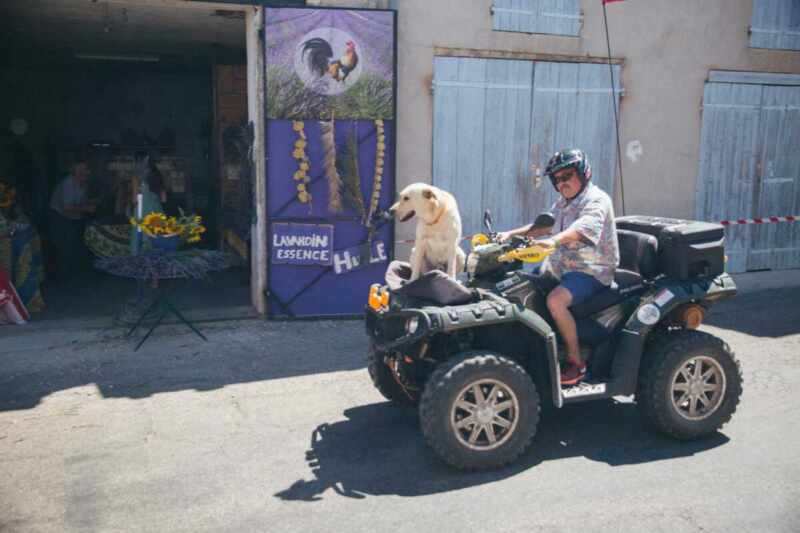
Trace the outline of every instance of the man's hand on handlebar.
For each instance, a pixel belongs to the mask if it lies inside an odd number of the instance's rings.
[[[508,231],[504,232],[499,232],[496,234],[496,238],[499,243],[503,243],[507,241],[512,237],[513,233],[513,231]]]
[[[529,240],[525,234],[515,230],[505,232],[499,232],[496,236],[496,240],[500,243],[505,243],[510,241],[512,245],[518,247],[527,245],[529,242]]]

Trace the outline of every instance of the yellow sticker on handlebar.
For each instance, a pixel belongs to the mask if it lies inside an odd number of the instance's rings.
[[[534,245],[529,247],[516,249],[500,256],[497,260],[504,262],[509,262],[515,260],[519,260],[524,262],[533,263],[541,262],[554,251],[554,248],[546,248],[539,245]]]

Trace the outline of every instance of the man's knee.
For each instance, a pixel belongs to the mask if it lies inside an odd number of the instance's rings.
[[[567,310],[572,300],[572,296],[568,289],[558,285],[553,291],[551,291],[547,298],[547,306],[551,313],[557,313],[561,311]]]

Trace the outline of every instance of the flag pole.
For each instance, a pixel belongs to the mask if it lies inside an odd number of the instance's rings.
[[[622,165],[621,158],[621,147],[619,129],[619,122],[617,106],[617,98],[615,90],[615,86],[610,45],[609,31],[608,27],[607,18],[606,4],[608,0],[602,0],[606,41],[607,41],[608,62],[611,80],[611,88],[612,106],[614,110],[614,114],[617,146],[617,160],[620,177],[620,187],[622,215],[625,215],[625,207],[624,186]]]

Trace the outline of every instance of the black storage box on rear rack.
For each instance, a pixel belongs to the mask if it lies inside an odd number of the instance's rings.
[[[658,241],[660,270],[668,276],[681,280],[685,280],[700,277],[714,277],[724,272],[724,226],[715,223],[667,218],[644,216],[624,216],[616,219],[617,228],[644,233],[655,236]]]

